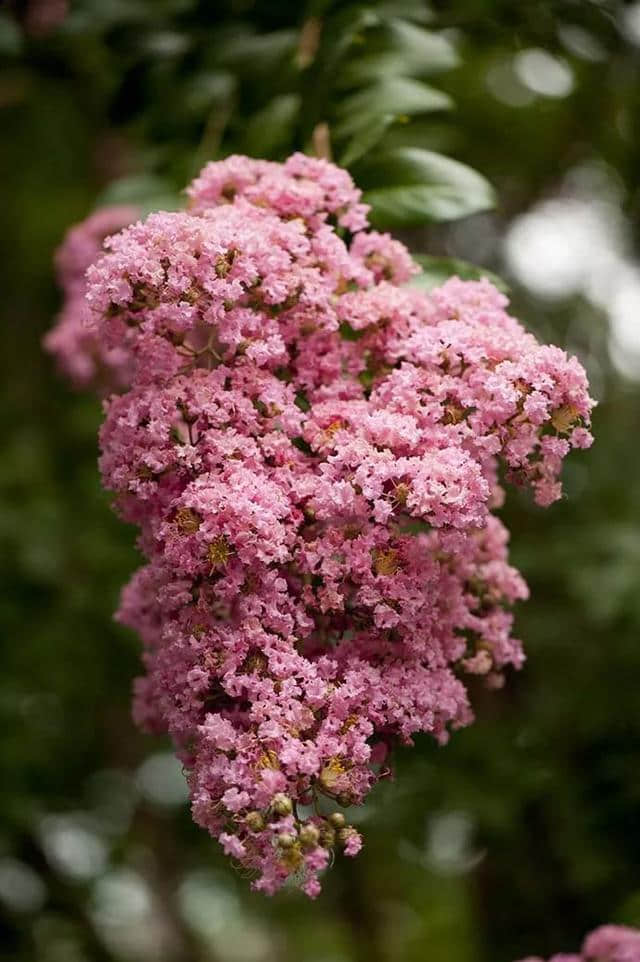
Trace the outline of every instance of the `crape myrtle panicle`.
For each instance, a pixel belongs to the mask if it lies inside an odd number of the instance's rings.
[[[481,675],[491,688],[502,685],[505,668],[523,664],[522,646],[512,635],[511,603],[527,596],[526,584],[507,559],[508,532],[492,512],[503,499],[498,477],[531,488],[539,505],[559,498],[561,462],[572,447],[589,447],[590,400],[583,368],[559,348],[542,346],[506,312],[507,299],[489,283],[452,279],[430,295],[404,285],[418,269],[402,243],[367,228],[367,209],[347,172],[325,161],[295,154],[282,164],[236,156],[208,164],[188,189],[188,211],[153,214],[110,237],[87,273],[81,325],[87,339],[67,342],[63,349],[119,361],[110,370],[127,388],[106,400],[100,463],[104,485],[114,492],[119,513],[140,528],[139,545],[148,561],[124,590],[118,618],[140,632],[146,673],[135,685],[134,715],[143,729],[171,734],[187,774],[194,817],[251,876],[255,888],[271,894],[291,879],[313,898],[320,890],[318,876],[337,852],[356,855],[362,840],[340,810],[359,804],[384,774],[388,749],[425,731],[444,743],[450,731],[472,721],[464,677]],[[81,358],[63,358],[66,369],[82,368]]]
[[[547,962],[640,962],[640,930],[624,926],[610,925],[605,925],[598,928],[585,938],[581,951],[577,953],[562,953],[553,955]],[[521,962],[545,962],[539,956],[531,957],[521,960]]]

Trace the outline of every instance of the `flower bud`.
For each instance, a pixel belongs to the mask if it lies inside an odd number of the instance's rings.
[[[272,811],[277,815],[284,816],[291,814],[293,809],[291,799],[283,793],[277,793],[274,797],[271,804]]]
[[[334,829],[329,825],[325,823],[320,832],[320,844],[325,848],[332,848],[335,844],[336,837]]]
[[[259,832],[263,830],[265,826],[265,822],[263,817],[259,811],[252,811],[247,814],[245,820],[247,825],[250,830],[254,832]]]
[[[320,831],[313,823],[307,823],[301,827],[299,834],[301,844],[306,848],[314,848],[318,844],[320,837]]]
[[[330,815],[328,819],[333,828],[338,830],[343,828],[346,822],[345,817],[341,812],[335,812]]]
[[[280,848],[287,849],[291,849],[295,845],[296,839],[292,834],[288,833],[281,833],[277,838],[277,843]]]

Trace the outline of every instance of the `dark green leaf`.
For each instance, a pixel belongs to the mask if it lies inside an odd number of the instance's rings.
[[[236,37],[228,41],[225,48],[220,57],[220,63],[235,67],[241,66],[249,72],[264,72],[275,70],[284,59],[293,56],[297,40],[297,32],[290,30],[280,30],[262,34],[238,33]]]
[[[417,23],[425,24],[431,22],[434,18],[434,14],[427,3],[422,0],[385,0],[376,5],[376,11],[380,17],[401,17]]]
[[[5,12],[0,12],[0,54],[7,56],[16,56],[21,52],[23,41],[21,30],[16,21]]]
[[[234,92],[236,81],[234,76],[231,72],[213,71],[203,71],[194,75],[181,90],[181,98],[184,110],[196,116],[203,116],[210,110],[222,103],[230,100]]]
[[[340,334],[343,339],[349,341],[356,341],[362,338],[364,334],[364,330],[355,330],[347,321],[340,323]]]

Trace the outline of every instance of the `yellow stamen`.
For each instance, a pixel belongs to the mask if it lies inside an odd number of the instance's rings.
[[[207,556],[209,561],[213,567],[224,567],[227,563],[231,553],[229,544],[224,536],[219,536],[210,543],[207,550]]]
[[[345,774],[346,770],[343,762],[338,756],[334,756],[327,763],[322,770],[319,777],[319,781],[323,789],[330,792],[335,790],[341,777]]]
[[[400,552],[396,549],[392,548],[385,551],[376,548],[373,553],[373,560],[375,572],[379,575],[390,576],[396,574],[401,567]]]
[[[458,425],[464,418],[464,408],[454,403],[445,405],[443,419],[444,424],[449,425]]]
[[[273,750],[268,750],[261,755],[256,766],[260,769],[265,768],[276,770],[280,768],[279,762],[277,756]]]
[[[410,490],[409,486],[405,482],[401,482],[393,487],[393,497],[396,503],[400,506],[406,506],[407,501]]]
[[[336,419],[325,428],[322,434],[323,443],[329,443],[338,431],[346,427],[346,423],[340,419]]]
[[[577,418],[579,413],[576,407],[570,404],[564,404],[553,412],[551,418],[551,422],[554,428],[560,433],[567,433],[573,426]]]
[[[201,522],[199,515],[189,507],[182,507],[177,511],[175,521],[182,534],[193,534],[199,529]]]

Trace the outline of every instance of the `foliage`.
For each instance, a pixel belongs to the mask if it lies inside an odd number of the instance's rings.
[[[170,780],[152,782],[165,757],[133,733],[127,688],[138,658],[136,641],[110,623],[119,585],[135,565],[130,534],[109,513],[94,470],[98,405],[67,392],[40,353],[40,340],[58,304],[51,276],[51,254],[66,228],[113,194],[165,208],[205,160],[237,150],[279,158],[296,145],[307,146],[319,123],[328,123],[334,152],[363,181],[383,153],[394,161],[409,149],[447,155],[482,171],[497,188],[499,215],[409,230],[413,248],[505,270],[494,237],[542,196],[557,191],[568,168],[594,160],[607,166],[633,239],[640,203],[636,182],[640,145],[634,122],[640,99],[637,49],[622,32],[623,4],[465,0],[435,4],[430,20],[423,3],[351,4],[198,3],[185,0],[77,0],[67,19],[46,36],[29,29],[25,2],[1,12],[4,231],[2,352],[5,447],[2,468],[3,663],[1,752],[3,773],[0,885],[4,915],[0,957],[27,962],[122,958],[193,959],[418,960],[427,956],[434,962],[505,962],[533,951],[543,955],[579,945],[583,934],[604,920],[640,923],[637,757],[640,750],[638,554],[638,385],[621,377],[609,361],[605,315],[581,297],[541,303],[509,278],[518,313],[548,339],[580,349],[597,379],[596,445],[568,476],[568,498],[544,516],[515,498],[504,515],[517,537],[515,560],[530,582],[533,599],[517,620],[530,660],[508,694],[474,699],[479,722],[442,751],[425,744],[398,759],[399,783],[382,787],[364,814],[369,842],[356,864],[337,867],[326,895],[309,909],[287,894],[264,908],[229,874],[169,791]],[[501,99],[517,52],[541,46],[570,64],[574,87],[567,97],[534,96],[520,85],[518,105]],[[104,854],[75,877],[51,849],[63,826]],[[371,116],[356,125],[340,104],[380,83],[405,97],[404,115],[387,111],[384,96],[363,98]],[[310,63],[298,55],[302,25],[314,17],[335,20]],[[48,897],[12,882],[24,901],[5,901],[7,871],[16,863],[35,872]],[[413,185],[395,176],[381,187]]]

